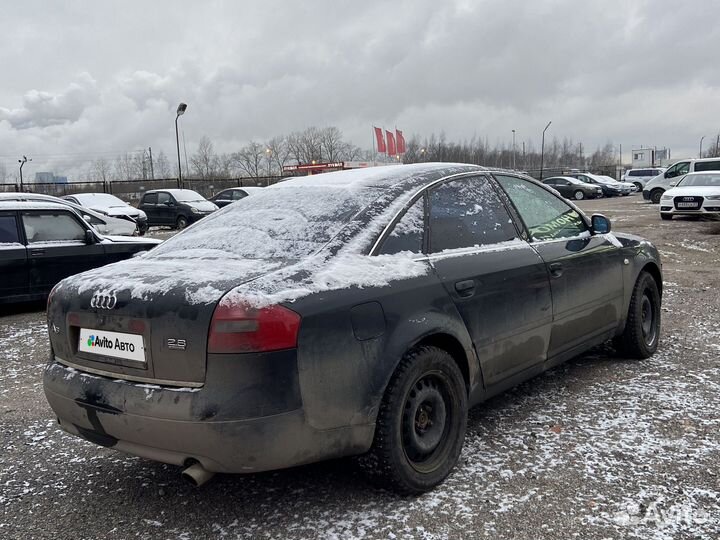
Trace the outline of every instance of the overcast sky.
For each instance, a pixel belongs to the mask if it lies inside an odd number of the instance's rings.
[[[175,108],[181,100],[189,104],[182,120],[189,154],[203,134],[209,136],[218,151],[233,151],[251,140],[260,140],[312,126],[338,126],[348,139],[366,149],[371,145],[371,125],[402,128],[407,136],[444,132],[451,141],[479,135],[493,143],[510,141],[515,128],[519,141],[532,141],[538,147],[543,126],[552,119],[548,136],[571,137],[589,151],[609,141],[623,145],[626,162],[633,145],[669,146],[675,158],[696,156],[702,135],[707,149],[720,130],[720,66],[716,60],[720,37],[720,3],[714,0],[613,2],[606,0],[467,1],[409,0],[213,2],[145,1],[99,2],[0,1],[2,20],[0,36],[0,161],[14,172],[22,153],[35,158],[25,171],[55,169],[56,174],[102,155],[112,159],[120,153],[150,146],[173,157]]]

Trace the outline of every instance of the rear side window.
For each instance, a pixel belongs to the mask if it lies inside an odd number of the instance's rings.
[[[58,212],[43,212],[41,213],[23,214],[23,224],[28,243],[55,242],[84,241],[85,235],[85,230],[73,217],[66,213]]]
[[[486,177],[476,177],[451,181],[440,185],[429,193],[430,212],[429,217],[430,232],[429,241],[429,252],[434,253],[446,250],[496,244],[518,238],[518,233],[505,207]]]
[[[387,237],[384,242],[380,254],[393,254],[405,251],[416,253],[422,253],[425,224],[424,198],[421,197],[412,205],[395,225],[392,231]]]
[[[551,193],[529,181],[514,177],[497,175],[496,177],[512,201],[526,225],[533,240],[537,241],[550,240],[577,236],[586,231],[587,228],[581,216],[566,203]]]
[[[695,162],[695,172],[708,171],[713,170],[720,170],[720,161],[711,161],[707,162]]]
[[[20,241],[18,233],[16,218],[12,215],[0,215],[0,244],[8,244],[19,243]]]
[[[158,198],[158,194],[156,193],[151,193],[149,194],[145,194],[144,198],[143,199],[143,204],[157,204]]]

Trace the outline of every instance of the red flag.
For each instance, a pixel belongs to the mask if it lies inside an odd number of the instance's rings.
[[[406,148],[405,141],[403,135],[401,131],[396,129],[396,133],[397,151],[398,154],[403,154],[406,152]]]
[[[386,146],[382,128],[374,127],[375,135],[377,143],[377,149],[378,153],[386,153]]]
[[[386,131],[387,145],[388,149],[387,152],[388,156],[393,156],[397,154],[395,139],[393,133],[389,131]]]

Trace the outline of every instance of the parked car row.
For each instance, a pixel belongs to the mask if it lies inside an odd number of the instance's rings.
[[[647,182],[642,192],[643,198],[655,204],[660,203],[664,193],[673,187],[686,175],[693,172],[720,171],[720,158],[704,158],[702,159],[688,159],[677,162],[651,180]]]
[[[632,184],[627,182],[620,182],[608,176],[576,172],[570,172],[563,176],[552,177],[544,179],[543,183],[554,188],[564,197],[569,199],[580,200],[588,198],[608,197],[617,196],[627,196],[637,191],[636,187]]]

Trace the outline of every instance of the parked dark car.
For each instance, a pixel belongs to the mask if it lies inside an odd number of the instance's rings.
[[[252,194],[260,193],[264,188],[262,187],[235,187],[226,189],[218,193],[208,200],[222,208],[235,201],[240,200]]]
[[[212,213],[218,209],[217,205],[207,200],[203,196],[192,190],[184,189],[164,189],[146,191],[137,207],[147,214],[149,226],[169,226],[178,229],[183,229],[188,225]]]
[[[468,408],[611,338],[627,358],[646,358],[656,351],[659,336],[662,281],[658,252],[649,242],[635,236],[610,233],[610,221],[599,214],[589,218],[549,188],[525,176],[468,165],[418,164],[338,172],[289,180],[226,207],[142,257],[72,277],[56,286],[48,310],[52,357],[43,377],[46,396],[63,429],[100,445],[182,467],[187,478],[200,485],[216,472],[243,473],[283,468],[341,456],[362,455],[358,462],[379,482],[402,493],[421,493],[442,482],[454,467],[463,445]]]
[[[551,177],[543,180],[543,183],[552,187],[558,191],[562,196],[568,199],[581,200],[588,198],[598,198],[603,197],[603,189],[598,185],[589,184],[572,177]]]
[[[62,279],[80,272],[131,257],[135,253],[148,250],[158,244],[159,240],[99,235],[79,215],[65,204],[46,202],[0,201],[0,300],[0,304],[41,299],[48,294],[53,286]]]
[[[573,173],[568,176],[572,176],[583,182],[601,187],[604,196],[608,197],[617,196],[627,196],[634,192],[636,188],[633,184],[625,182],[619,182],[609,177],[587,173]]]

